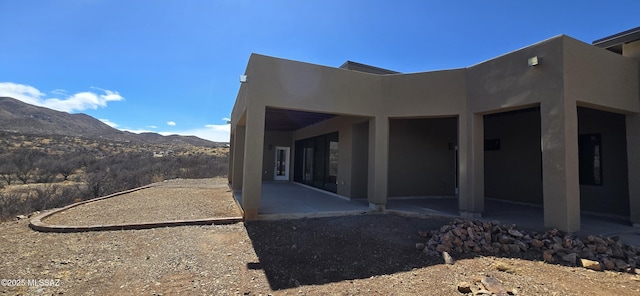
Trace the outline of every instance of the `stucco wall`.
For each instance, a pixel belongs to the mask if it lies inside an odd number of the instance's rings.
[[[244,151],[245,141],[245,126],[236,126],[234,130],[235,134],[231,137],[234,141],[231,144],[231,149],[235,151],[232,153],[233,157],[233,161],[229,163],[234,167],[229,171],[232,175],[232,186],[233,190],[241,190],[243,185],[243,181],[244,159],[245,155]]]
[[[367,198],[368,153],[369,131],[369,122],[363,122],[361,123],[356,123],[352,125],[352,132],[351,175],[351,189],[350,198]]]
[[[241,84],[231,115],[231,133],[233,134],[235,131],[235,125],[245,125],[244,114],[246,110],[248,84]]]
[[[638,59],[640,59],[640,41],[637,41],[629,43],[623,45],[623,55],[627,57]]]
[[[248,92],[255,100],[251,102],[277,108],[317,112],[346,114],[370,116],[375,113],[381,102],[380,97],[380,82],[381,76],[377,75],[287,60],[252,54],[247,71],[248,81],[245,85],[250,85]]]
[[[389,184],[388,188],[390,197],[419,196],[455,196],[455,158],[456,152],[453,146],[457,145],[457,118],[432,118],[430,119],[390,119],[389,150]]]
[[[638,63],[633,59],[589,45],[569,37],[565,37],[562,42],[565,49],[564,62],[565,66],[564,73],[565,93],[567,97],[583,103],[605,107],[625,112],[640,112],[640,101],[638,97],[639,91],[638,84],[640,80],[638,76]]]
[[[540,145],[540,112],[538,108],[533,108],[519,111],[491,115],[484,118],[484,139],[498,139],[500,143],[500,150],[484,151],[484,158],[485,196],[493,198],[529,203],[542,204],[542,165]]]
[[[602,186],[590,185],[581,185],[580,190],[581,208],[586,211],[600,213],[617,215],[627,217],[629,216],[629,197],[627,171],[626,136],[625,121],[624,115],[591,109],[585,108],[578,108],[579,128],[579,134],[601,134],[601,149],[602,179],[603,183]]]
[[[564,99],[563,86],[563,37],[550,39],[470,67],[466,71],[467,77],[468,102],[470,111],[476,113],[492,112],[498,110],[508,111],[510,109],[518,109],[524,106],[534,106],[543,101],[556,101]],[[540,65],[533,67],[528,65],[528,59],[535,56],[541,57]]]
[[[640,154],[637,152],[640,151],[640,114],[630,114],[625,116],[626,130],[628,170],[628,180],[640,180]],[[630,201],[629,205],[630,215],[630,220],[635,223],[640,223],[640,182],[633,182],[633,181],[628,184]]]
[[[384,105],[380,106],[387,117],[419,117],[453,115],[457,115],[465,111],[466,105],[466,78],[464,69],[396,75],[386,75],[382,81],[382,88],[384,100]]]

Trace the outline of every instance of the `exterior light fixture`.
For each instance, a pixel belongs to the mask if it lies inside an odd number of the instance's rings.
[[[534,56],[528,59],[528,66],[535,66],[539,65],[542,59],[543,58],[536,56]]]
[[[243,83],[247,82],[247,75],[240,75],[240,82]]]

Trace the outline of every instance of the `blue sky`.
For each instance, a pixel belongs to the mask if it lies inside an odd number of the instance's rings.
[[[122,130],[194,135],[216,141],[228,141],[229,128],[226,124],[239,88],[239,75],[243,74],[251,52],[336,67],[349,60],[403,72],[415,72],[466,67],[560,34],[565,34],[587,42],[640,26],[640,1],[402,1],[345,0],[301,1],[196,0],[139,0],[133,1],[101,0],[62,0],[58,1],[0,0],[0,96],[9,95],[30,103],[73,113],[86,113]]]

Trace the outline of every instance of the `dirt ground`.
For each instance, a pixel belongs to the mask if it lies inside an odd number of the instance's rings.
[[[517,258],[482,256],[463,258],[454,255],[455,264],[446,266],[440,256],[429,256],[415,249],[415,242],[425,242],[418,234],[419,230],[437,229],[450,220],[438,218],[427,219],[402,217],[381,214],[274,221],[259,221],[227,225],[189,226],[136,230],[71,233],[43,233],[30,230],[27,220],[0,223],[0,295],[288,295],[336,294],[341,295],[464,295],[456,289],[460,282],[473,282],[487,276],[495,278],[517,295],[640,295],[640,275],[615,272],[597,272],[578,267],[563,266],[539,262],[540,254],[526,253]],[[104,203],[102,220],[109,213],[115,218],[120,214]],[[152,212],[163,215],[159,196]],[[192,194],[179,185],[183,199]],[[208,189],[226,192],[227,188],[212,186]],[[56,223],[65,223],[64,218],[57,217]]]
[[[54,225],[95,225],[135,223],[182,220],[215,217],[226,217],[241,216],[238,205],[230,196],[230,191],[224,178],[216,178],[214,179],[177,179],[153,184],[148,188],[89,203],[69,209],[46,218],[43,222]]]

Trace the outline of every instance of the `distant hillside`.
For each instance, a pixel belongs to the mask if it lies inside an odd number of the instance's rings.
[[[138,142],[152,144],[190,145],[201,146],[218,146],[222,144],[191,136],[181,136],[177,135],[165,136],[155,133],[148,133],[136,134],[115,129],[96,119],[86,114],[71,114],[33,105],[8,97],[0,97],[0,131],[5,131],[26,134],[46,135],[51,134],[125,142]]]

